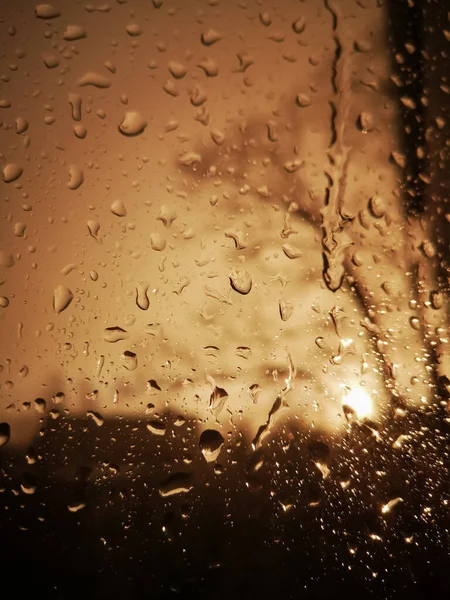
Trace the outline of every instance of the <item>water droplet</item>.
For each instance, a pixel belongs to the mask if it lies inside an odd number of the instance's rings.
[[[100,228],[100,224],[98,221],[94,220],[88,220],[87,222],[87,226],[90,236],[96,240],[98,242],[99,242],[98,235]]]
[[[17,134],[21,134],[25,132],[28,129],[29,125],[27,121],[22,117],[17,117],[15,122],[16,128],[16,132]]]
[[[43,57],[43,61],[46,67],[50,69],[51,69],[55,68],[59,66],[59,57],[53,54],[44,54]]]
[[[244,234],[242,231],[236,230],[226,230],[224,233],[225,236],[234,240],[236,249],[240,250],[244,249],[248,246],[247,245],[244,241]]]
[[[293,308],[294,308],[292,304],[280,298],[279,303],[279,311],[282,321],[287,321],[291,316],[293,312]]]
[[[78,86],[81,87],[91,86],[96,87],[100,89],[104,89],[109,88],[111,84],[110,80],[103,76],[95,72],[86,72],[82,77],[78,79]]]
[[[197,64],[197,66],[202,69],[207,77],[214,77],[218,76],[219,70],[218,66],[216,62],[210,58],[208,58]]]
[[[220,413],[225,405],[228,398],[228,394],[226,390],[215,385],[210,396],[209,404],[209,408],[212,410],[213,414],[217,417]]]
[[[7,308],[9,305],[9,300],[8,298],[4,296],[0,296],[0,307],[3,308]]]
[[[369,207],[374,217],[379,218],[383,217],[386,211],[385,203],[383,199],[379,196],[374,196],[370,199],[369,206]]]
[[[137,366],[138,366],[138,362],[136,354],[131,351],[128,350],[123,353],[122,358],[124,365],[124,366],[127,370],[132,371],[136,370]]]
[[[85,502],[79,501],[74,501],[68,505],[68,510],[73,513],[75,513],[85,508],[86,504]]]
[[[420,330],[420,320],[416,317],[411,317],[410,319],[410,323],[411,327],[415,330]]]
[[[249,388],[249,393],[254,404],[256,404],[258,401],[259,396],[262,392],[262,388],[257,384],[252,384]]]
[[[119,217],[124,217],[127,215],[127,211],[125,206],[123,202],[121,200],[117,199],[117,200],[113,201],[111,205],[110,204],[110,209],[113,214]]]
[[[141,27],[138,24],[134,23],[131,24],[127,25],[125,29],[129,36],[133,37],[137,37],[143,34]]]
[[[15,163],[9,163],[4,166],[2,171],[3,181],[6,183],[11,183],[15,181],[20,178],[23,172],[23,168],[19,164]]]
[[[72,116],[73,120],[78,121],[82,120],[81,119],[81,115],[82,97],[78,94],[73,93],[69,93],[68,98],[70,106],[71,104],[72,112]]]
[[[294,259],[298,258],[303,255],[302,254],[302,253],[299,249],[292,245],[288,244],[284,244],[282,247],[284,254],[290,259]]]
[[[269,13],[265,12],[264,13],[260,13],[259,17],[260,21],[263,25],[267,27],[271,25],[272,21],[270,16]]]
[[[182,165],[193,168],[199,163],[201,162],[201,156],[199,153],[195,152],[186,152],[179,157],[179,160]]]
[[[191,473],[178,472],[171,475],[162,482],[159,490],[159,494],[163,497],[167,497],[178,494],[183,493],[187,493],[193,488],[192,477]]]
[[[215,461],[218,457],[221,451],[222,447],[224,443],[224,439],[220,432],[216,430],[209,429],[202,432],[200,436],[199,446],[202,453],[204,457],[207,462],[211,462]]]
[[[231,273],[230,278],[230,283],[232,288],[239,293],[245,295],[251,291],[252,287],[252,280],[250,275],[248,271],[244,269],[236,269]]]
[[[306,21],[304,17],[301,17],[301,18],[297,20],[292,23],[292,27],[293,31],[297,34],[303,33],[305,29],[306,25]]]
[[[127,331],[122,328],[118,326],[109,327],[105,328],[103,339],[110,343],[115,343],[127,339],[129,335]]]
[[[66,26],[63,35],[63,39],[67,41],[74,41],[82,39],[87,37],[87,33],[85,29],[81,26],[77,25],[70,25],[70,24]]]
[[[11,429],[9,424],[5,422],[1,422],[3,423],[0,423],[0,447],[1,447],[7,444],[10,439],[10,437]]]
[[[77,165],[70,165],[69,170],[69,181],[67,185],[69,189],[74,191],[78,189],[82,185],[84,181],[84,174],[82,168]]]
[[[175,209],[171,206],[164,204],[160,207],[159,216],[158,214],[157,219],[161,221],[166,227],[170,227],[173,222],[177,217]]]
[[[155,379],[150,379],[147,383],[148,387],[150,387],[150,389],[155,389],[153,390],[161,391],[161,388]]]
[[[127,111],[124,118],[122,122],[119,126],[119,130],[123,135],[130,136],[135,136],[139,135],[144,132],[148,124],[141,114],[137,111]]]
[[[375,127],[374,120],[372,114],[366,111],[360,113],[358,120],[358,126],[362,133],[368,133],[373,131]]]
[[[65,310],[70,304],[74,296],[70,289],[66,286],[62,285],[58,285],[54,291],[53,300],[53,305],[54,311],[58,314]]]
[[[76,137],[80,139],[84,139],[86,137],[87,133],[87,128],[82,124],[79,123],[74,126],[73,130]]]
[[[166,424],[159,420],[153,420],[146,425],[148,431],[149,431],[155,435],[162,436],[164,436],[166,432]]]
[[[86,416],[92,419],[97,426],[100,427],[104,424],[104,420],[102,416],[97,412],[91,411],[86,411]]]
[[[210,46],[214,44],[222,39],[222,37],[220,33],[213,29],[208,29],[202,33],[201,38],[202,43],[206,46]]]
[[[436,254],[436,250],[434,245],[432,241],[427,240],[423,242],[421,247],[424,254],[427,258],[433,258]]]
[[[178,79],[182,79],[187,73],[187,69],[184,65],[180,63],[175,61],[171,61],[170,63],[169,61],[168,67],[169,71],[174,78]]]
[[[60,12],[57,8],[50,4],[40,4],[36,6],[35,11],[36,17],[43,19],[52,19],[60,16]]]
[[[163,90],[169,95],[173,97],[179,96],[179,92],[175,83],[172,79],[167,79],[163,85]]]
[[[431,303],[434,309],[441,309],[444,303],[444,298],[442,293],[437,291],[436,291],[431,292],[430,300],[431,298]]]
[[[311,101],[310,97],[307,94],[301,93],[297,95],[296,99],[296,103],[297,103],[299,107],[301,107],[305,108],[310,106],[311,105]]]
[[[150,234],[150,240],[152,249],[156,251],[162,251],[165,249],[166,245],[166,241],[164,237],[159,233],[158,232],[154,232]]]
[[[23,493],[28,495],[32,495],[36,492],[37,488],[37,485],[34,477],[28,473],[24,473],[22,477],[22,480],[20,484],[21,489]]]
[[[136,288],[136,303],[138,307],[142,310],[148,310],[150,303],[147,292],[148,292],[149,284],[139,284]]]
[[[6,268],[10,268],[14,266],[15,262],[12,253],[11,253],[4,251],[0,251],[0,267]]]

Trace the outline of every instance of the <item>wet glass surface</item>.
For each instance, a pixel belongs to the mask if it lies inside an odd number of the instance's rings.
[[[443,596],[449,595],[449,490],[450,357],[448,353],[450,8],[444,1],[383,0],[118,0],[90,3],[62,0],[49,4],[4,0],[0,6],[0,335],[0,533],[3,544],[2,585],[49,598],[95,598],[246,597],[326,598],[343,595],[376,598]]]

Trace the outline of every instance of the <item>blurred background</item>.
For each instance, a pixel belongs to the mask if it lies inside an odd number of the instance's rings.
[[[4,0],[0,7],[0,184],[2,208],[0,226],[0,529],[3,542],[2,579],[3,588],[50,597],[140,598],[273,596],[323,598],[339,593],[380,598],[449,594],[449,426],[448,279],[449,241],[448,177],[450,4],[409,0],[128,0],[88,3],[59,0],[50,5]]]

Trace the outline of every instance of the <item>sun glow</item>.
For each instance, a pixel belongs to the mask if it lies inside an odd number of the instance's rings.
[[[342,404],[344,408],[350,409],[358,419],[362,419],[371,417],[373,413],[373,402],[369,395],[364,391],[358,388],[354,388],[345,393],[342,399]]]

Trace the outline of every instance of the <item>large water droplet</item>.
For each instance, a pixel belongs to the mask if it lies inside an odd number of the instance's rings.
[[[74,295],[68,287],[64,285],[58,285],[54,291],[53,302],[54,311],[58,314],[65,310],[70,304],[73,299]]]
[[[82,39],[87,37],[87,33],[85,29],[81,26],[77,25],[69,25],[65,29],[63,35],[63,39],[67,41],[74,41]]]
[[[67,185],[69,189],[74,191],[78,189],[82,185],[84,181],[84,175],[83,171],[80,166],[76,165],[70,165],[69,170],[69,181]]]
[[[138,307],[142,310],[148,310],[150,303],[147,292],[148,292],[149,284],[139,284],[136,288],[136,303]]]
[[[52,19],[60,16],[60,12],[57,8],[50,4],[40,4],[36,6],[35,11],[36,17],[43,19]]]
[[[166,431],[166,427],[165,423],[159,420],[154,420],[149,422],[146,426],[148,431],[149,431],[155,435],[162,436],[164,436]]]
[[[164,480],[161,484],[159,489],[159,493],[162,497],[166,497],[183,493],[187,493],[193,488],[192,475],[191,473],[187,473],[179,472],[180,473],[175,473]]]
[[[81,87],[92,86],[101,89],[109,88],[111,84],[110,80],[103,76],[95,72],[86,72],[82,77],[78,79],[78,86]]]
[[[124,118],[122,122],[119,126],[119,130],[123,135],[130,136],[136,136],[144,132],[148,124],[140,112],[136,111],[127,111]]]
[[[19,164],[15,163],[9,163],[3,167],[2,175],[4,183],[11,183],[15,181],[20,178],[23,172],[23,168]]]
[[[3,446],[8,443],[8,442],[10,438],[11,429],[9,424],[5,422],[1,422],[3,423],[0,423],[0,447]]]
[[[124,217],[127,215],[127,211],[125,206],[123,202],[121,200],[117,199],[117,200],[113,201],[111,205],[110,204],[110,209],[113,214],[119,217]]]
[[[215,461],[218,457],[221,451],[224,441],[224,439],[220,432],[216,430],[209,429],[204,431],[203,431],[200,437],[199,446],[202,453],[204,457],[207,462],[211,462]]]
[[[231,273],[230,278],[231,287],[236,291],[241,294],[246,295],[251,291],[252,287],[252,280],[250,275],[248,271],[244,269],[236,269]]]
[[[202,33],[201,38],[202,43],[206,46],[210,46],[221,40],[222,38],[221,34],[217,31],[213,29],[210,28]]]
[[[110,343],[115,343],[119,341],[125,340],[130,335],[127,331],[122,328],[118,326],[111,327],[107,327],[104,332],[104,340]]]

